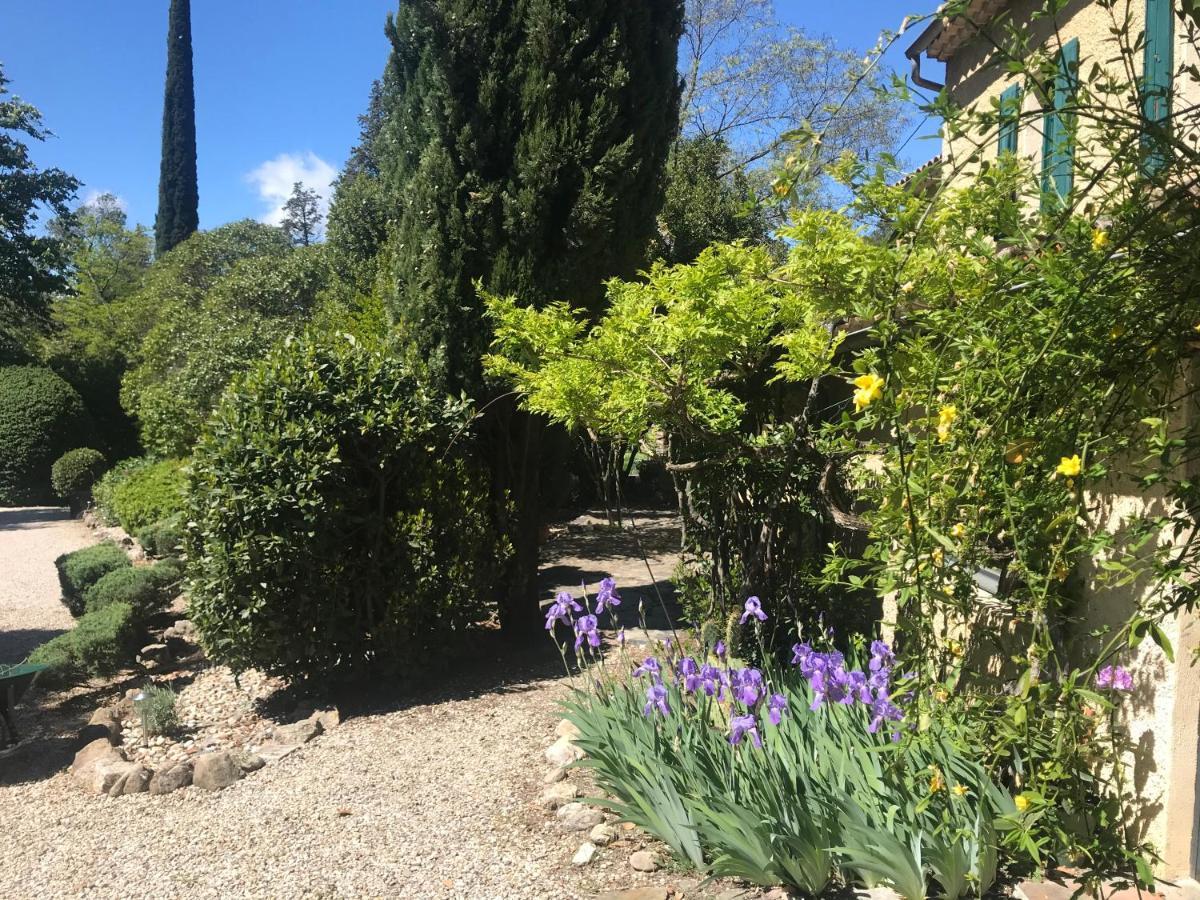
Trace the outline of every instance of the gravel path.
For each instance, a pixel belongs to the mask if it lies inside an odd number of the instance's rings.
[[[29,508],[0,508],[0,665],[20,662],[38,645],[73,626],[73,620],[60,600],[60,589],[53,561],[57,556],[95,543],[95,539],[83,524],[70,518],[67,509],[47,507]]]
[[[13,756],[0,757],[0,833],[11,835],[0,870],[0,897],[173,898],[371,897],[588,900],[607,890],[645,885],[669,886],[690,900],[716,896],[717,886],[697,890],[698,879],[664,871],[645,876],[630,869],[628,856],[648,842],[630,831],[583,869],[569,863],[586,834],[561,832],[553,815],[538,807],[547,765],[543,756],[560,715],[557,704],[568,692],[558,657],[524,649],[516,653],[485,641],[468,669],[451,676],[430,675],[414,694],[398,696],[381,689],[374,698],[347,698],[344,723],[282,760],[215,794],[193,787],[162,797],[143,794],[113,799],[85,794],[62,768],[69,761],[74,733],[95,707],[138,680],[98,686],[48,700],[40,711],[24,710],[25,720],[36,719],[38,735]],[[0,570],[13,561],[14,543],[0,537]],[[43,550],[40,565],[53,575],[52,558],[63,546]],[[560,574],[586,549],[574,540]],[[68,530],[59,540],[86,544],[86,536]]]

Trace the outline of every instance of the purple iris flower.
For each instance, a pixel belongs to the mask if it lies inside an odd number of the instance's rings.
[[[580,617],[575,624],[576,638],[574,647],[577,651],[585,641],[593,648],[598,648],[601,642],[598,630],[598,622],[596,616],[591,614]]]
[[[765,622],[768,618],[767,614],[762,610],[760,599],[756,596],[751,596],[745,601],[743,613],[739,620],[740,624],[745,624],[750,617],[754,617],[760,622]]]
[[[719,700],[724,700],[725,686],[727,679],[725,672],[720,668],[706,664],[700,670],[700,685],[706,695],[710,697],[716,695]]]
[[[1097,674],[1095,682],[1097,688],[1128,692],[1133,690],[1133,681],[1131,673],[1122,667],[1109,665],[1101,669]]]
[[[814,693],[814,698],[810,708],[815,711],[824,703],[833,703],[852,704],[855,699],[849,674],[840,665],[836,667],[825,667],[815,670],[809,680]]]
[[[695,693],[701,686],[700,668],[696,661],[690,657],[685,657],[678,662],[676,669],[678,675],[682,677],[682,690],[687,693]]]
[[[734,716],[731,720],[731,733],[729,739],[731,745],[738,746],[746,734],[750,736],[755,747],[761,748],[762,742],[757,727],[757,719],[752,715]]]
[[[849,699],[844,699],[842,703],[851,703],[857,700],[865,704],[871,704],[873,697],[867,675],[861,671],[855,670],[847,673],[846,680]]]
[[[559,592],[555,600],[548,609],[546,616],[546,630],[552,630],[556,622],[561,621],[569,623],[572,621],[572,612],[580,612],[584,609],[577,603],[569,592]]]
[[[656,710],[664,717],[669,716],[670,712],[667,689],[660,683],[654,683],[649,686],[646,695],[647,701],[643,709],[643,716],[649,716]]]
[[[762,673],[753,667],[734,671],[730,679],[732,692],[735,698],[748,708],[754,707],[765,693]]]
[[[793,656],[791,663],[794,666],[803,666],[807,660],[812,654],[812,647],[807,643],[798,643],[792,646]]]
[[[606,607],[610,607],[614,608],[620,606],[621,602],[621,598],[616,591],[616,581],[611,577],[606,577],[601,581],[597,595],[596,610],[597,614],[603,613]]]
[[[640,677],[644,675],[650,675],[654,681],[658,682],[661,678],[661,667],[657,659],[653,657],[647,657],[642,664],[637,667],[632,674],[636,677]]]
[[[885,721],[897,721],[903,718],[903,711],[892,702],[886,694],[880,694],[870,704],[872,719],[868,726],[868,731],[874,735]],[[894,733],[893,741],[899,740],[898,733]]]
[[[788,703],[787,699],[784,695],[777,693],[773,693],[768,701],[768,715],[770,722],[774,725],[778,726],[781,722],[783,716],[788,710]]]
[[[619,630],[617,636],[617,641],[619,646],[623,648],[626,643],[626,637],[625,628],[623,625]]]
[[[726,656],[726,646],[724,640],[718,640],[714,648],[714,654],[718,660],[724,660]]]
[[[882,641],[874,640],[870,646],[870,650],[871,658],[869,664],[869,668],[872,672],[887,668],[888,670],[894,665],[895,659],[894,655],[888,645]]]

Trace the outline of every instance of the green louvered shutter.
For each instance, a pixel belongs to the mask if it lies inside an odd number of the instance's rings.
[[[1172,0],[1146,0],[1146,12],[1143,93],[1143,111],[1147,122],[1154,126],[1163,127],[1169,121],[1173,70],[1173,46],[1174,36]],[[1161,156],[1151,150],[1147,159],[1147,168],[1152,172],[1162,164]]]
[[[1012,85],[1001,93],[999,110],[1000,120],[998,154],[1010,153],[1014,155],[1017,151],[1017,144],[1020,109],[1020,90],[1018,85]]]
[[[1046,111],[1043,124],[1043,141],[1042,178],[1043,204],[1060,204],[1069,198],[1073,185],[1074,151],[1074,113],[1070,109],[1078,83],[1079,39],[1074,39],[1062,47],[1059,57],[1059,70],[1054,82],[1051,108]]]

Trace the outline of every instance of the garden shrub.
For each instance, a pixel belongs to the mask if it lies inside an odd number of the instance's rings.
[[[349,671],[371,663],[415,661],[438,649],[486,615],[490,588],[502,553],[490,525],[487,482],[470,457],[467,404],[433,394],[409,366],[340,336],[311,335],[288,342],[232,384],[214,413],[193,457],[188,516],[190,614],[203,634],[212,658],[238,670],[255,667],[289,676],[326,675],[333,670]]]
[[[120,568],[106,574],[87,590],[84,595],[86,612],[90,613],[115,604],[125,604],[131,607],[141,620],[159,611],[170,601],[170,589],[179,581],[181,573],[179,567],[160,564],[151,566]]]
[[[131,662],[138,633],[137,617],[133,608],[124,603],[115,603],[102,609],[83,615],[72,630],[56,637],[35,649],[28,661],[50,666],[39,678],[49,686],[62,686],[87,677],[109,677]]]
[[[93,512],[107,525],[119,525],[114,503],[116,487],[127,479],[134,472],[152,464],[152,460],[142,457],[132,457],[119,461],[114,465],[97,480],[92,489]]]
[[[131,567],[131,561],[123,549],[110,541],[59,556],[55,561],[64,601],[73,615],[80,616],[84,610],[86,591],[112,571]]]
[[[78,392],[64,380],[48,369],[32,366],[10,366],[0,368],[0,507],[54,502],[55,492],[51,485],[51,465],[65,452],[91,440],[92,425]]]
[[[85,507],[90,499],[93,485],[103,473],[107,466],[104,456],[99,451],[89,448],[77,448],[62,455],[53,465],[51,471],[51,484],[58,496],[67,501],[73,513],[78,513]]]
[[[180,552],[185,534],[181,516],[173,516],[156,522],[141,529],[136,534],[136,538],[148,555],[158,558],[174,556]]]
[[[140,699],[135,699],[135,707],[143,727],[143,738],[166,734],[175,729],[178,724],[178,716],[176,708],[176,695],[170,687],[147,684],[140,693]]]
[[[131,533],[179,513],[183,507],[187,481],[184,469],[187,461],[175,459],[165,459],[132,468],[112,486],[111,507],[116,519],[125,530]]]

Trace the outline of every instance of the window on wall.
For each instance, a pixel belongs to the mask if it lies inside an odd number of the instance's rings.
[[[1002,92],[999,101],[999,111],[1000,121],[998,145],[998,154],[1002,155],[1006,153],[1016,154],[1018,146],[1018,134],[1021,100],[1020,89],[1018,85],[1013,85]]]
[[[1052,87],[1052,96],[1043,118],[1042,180],[1043,207],[1061,205],[1070,195],[1073,185],[1075,137],[1075,116],[1072,107],[1078,84],[1079,42],[1075,38],[1061,48],[1058,61],[1058,71]]]
[[[1142,83],[1143,111],[1147,124],[1147,135],[1143,142],[1147,149],[1147,168],[1152,172],[1162,164],[1162,155],[1154,149],[1154,131],[1166,128],[1169,122],[1173,71],[1173,52],[1174,32],[1172,0],[1146,0],[1146,17],[1143,78]]]

